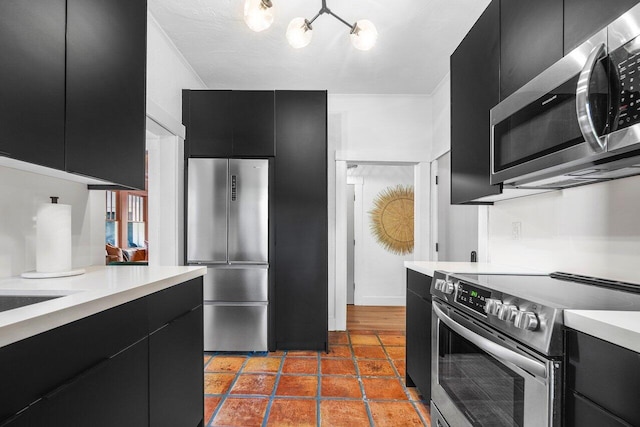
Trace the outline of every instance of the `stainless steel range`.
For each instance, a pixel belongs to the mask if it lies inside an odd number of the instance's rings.
[[[611,310],[640,310],[640,295],[637,285],[615,282],[559,273],[548,276],[522,276],[466,275],[435,272],[431,288],[433,299],[432,333],[432,425],[457,427],[470,426],[521,426],[525,427],[556,426],[561,424],[561,403],[564,309]]]

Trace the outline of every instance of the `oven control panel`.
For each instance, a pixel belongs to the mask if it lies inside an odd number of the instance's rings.
[[[483,315],[485,314],[485,307],[491,296],[491,292],[461,281],[456,286],[457,290],[455,298],[455,301]]]

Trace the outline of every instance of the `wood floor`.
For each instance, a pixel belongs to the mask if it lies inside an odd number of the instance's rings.
[[[391,331],[405,331],[406,328],[405,323],[406,311],[405,307],[393,306],[363,306],[347,305],[347,330],[351,331],[364,330]]]

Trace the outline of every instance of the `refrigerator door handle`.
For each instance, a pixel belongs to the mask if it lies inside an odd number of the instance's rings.
[[[235,202],[237,199],[237,175],[231,175],[231,201]]]

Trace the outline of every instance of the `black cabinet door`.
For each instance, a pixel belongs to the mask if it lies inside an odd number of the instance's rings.
[[[203,309],[201,305],[187,314],[173,321],[149,336],[149,363],[150,425],[156,427],[191,426],[195,427],[203,421],[204,407],[204,400],[203,391],[204,387],[203,366]]]
[[[500,61],[499,0],[494,0],[488,7],[461,43],[451,57],[451,204],[459,204],[490,195],[500,194],[502,188],[498,185],[490,185],[490,109],[499,102],[499,75]]]
[[[564,0],[564,53],[566,54],[585,41],[592,35],[607,25],[639,2],[636,0]]]
[[[230,157],[233,153],[233,114],[232,91],[224,91],[196,90],[192,91],[187,90],[183,92],[183,123],[186,127],[187,157]]]
[[[30,425],[65,426],[94,426],[99,427],[128,426],[149,426],[148,383],[149,379],[148,368],[148,339],[146,338],[114,356],[98,364],[43,398],[41,407],[33,417]]]
[[[429,401],[431,392],[431,302],[410,290],[407,290],[406,301],[406,368],[407,382],[411,381],[419,390],[424,399]]]
[[[577,331],[569,330],[566,334],[566,388],[575,391],[590,401],[632,425],[640,425],[640,408],[637,397],[640,386],[640,354],[613,344]]]
[[[539,0],[533,2],[529,0],[501,0],[500,35],[501,45],[500,88],[500,99],[504,99],[561,58],[563,54],[563,0]]]
[[[66,167],[69,172],[101,178],[130,188],[145,189],[145,147],[146,27],[147,13],[146,0],[67,0],[67,51],[66,124]]]
[[[65,0],[7,0],[0,3],[0,74],[0,155],[8,155],[13,158],[62,170],[64,165],[65,27]]]
[[[572,390],[568,390],[565,402],[565,421],[563,425],[566,427],[631,427],[628,423],[615,416]]]
[[[233,156],[238,157],[252,157],[259,156],[269,157],[275,155],[274,111],[274,91],[233,91]]]
[[[328,225],[327,198],[327,91],[276,91],[276,132],[277,154],[275,161],[274,209],[275,213],[275,306],[276,346],[280,349],[296,349],[325,350],[328,338],[328,252],[327,229]]]

